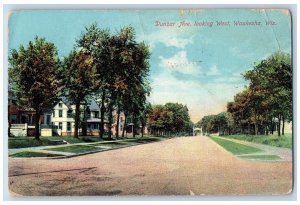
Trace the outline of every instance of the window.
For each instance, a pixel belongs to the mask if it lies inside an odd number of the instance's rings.
[[[11,123],[13,124],[17,123],[17,115],[13,114],[12,116],[11,114]]]
[[[59,122],[59,129],[61,129],[62,131],[63,127],[62,122]]]
[[[55,109],[53,112],[53,117],[55,117]]]
[[[71,130],[71,123],[69,122],[67,122],[67,131],[70,132]]]
[[[95,110],[94,115],[95,113],[94,118],[99,118],[99,113],[100,112],[96,111]]]
[[[72,110],[68,110],[67,113],[67,118],[72,118]]]
[[[50,125],[51,120],[51,116],[50,115],[46,115],[46,124],[49,125]]]
[[[62,103],[59,103],[59,108],[62,108]]]
[[[59,117],[62,117],[63,115],[63,110],[59,110]]]

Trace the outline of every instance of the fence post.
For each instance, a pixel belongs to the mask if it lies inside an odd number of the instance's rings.
[[[28,125],[29,124],[25,123],[25,135],[28,136]]]

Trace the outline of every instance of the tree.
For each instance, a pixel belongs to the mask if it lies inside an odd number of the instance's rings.
[[[223,135],[230,134],[234,124],[232,114],[228,112],[221,112],[216,116],[215,123],[216,123],[218,127],[219,135]]]
[[[95,88],[95,92],[97,95],[97,101],[101,110],[100,137],[103,137],[104,127],[104,115],[106,114],[108,118],[108,124],[109,130],[112,127],[113,111],[117,111],[117,128],[119,127],[119,122],[120,112],[123,111],[125,115],[125,122],[128,114],[134,116],[132,119],[136,120],[139,114],[140,108],[142,108],[145,103],[146,95],[150,92],[147,86],[147,78],[149,71],[149,62],[150,55],[148,46],[143,43],[137,43],[135,37],[135,32],[133,28],[125,26],[120,31],[113,35],[107,30],[98,29],[98,25],[94,24],[89,27],[87,27],[85,33],[83,33],[77,42],[78,46],[84,48],[90,52],[94,59],[94,63],[97,73],[97,85]],[[116,138],[120,137],[119,136],[118,128],[116,131]],[[111,133],[109,132],[109,138],[111,138]],[[124,130],[122,135],[124,136]]]
[[[9,75],[13,82],[14,89],[18,105],[25,108],[33,109],[36,113],[35,128],[35,138],[39,141],[40,131],[39,123],[41,115],[54,104],[57,98],[57,94],[59,91],[59,86],[57,78],[57,71],[59,60],[57,54],[57,50],[54,44],[46,41],[44,38],[35,37],[34,41],[30,41],[26,48],[22,44],[19,48],[19,50],[13,49],[9,58],[10,67],[9,68]]]
[[[149,114],[151,110],[151,105],[148,101],[145,105],[144,103],[144,106],[139,116],[139,118],[141,125],[141,132],[142,136],[141,137],[145,136],[144,135],[144,130],[147,123],[147,120],[149,116]]]
[[[108,72],[111,67],[112,62],[111,59],[113,57],[110,48],[111,39],[111,35],[108,29],[100,29],[96,23],[86,27],[85,30],[77,41],[77,47],[87,50],[93,58],[93,64],[96,70],[96,80],[94,88],[95,101],[96,101],[100,108],[100,128],[99,137],[103,139],[104,131],[104,123],[106,110],[107,98],[107,86],[110,84],[106,81],[110,79],[110,73]]]
[[[71,102],[75,104],[75,128],[74,137],[78,137],[78,133],[80,117],[80,104],[84,101],[86,97],[90,95],[94,89],[94,86],[96,82],[96,70],[93,64],[93,58],[88,51],[82,49],[78,51],[73,50],[68,56],[64,58],[63,65],[62,74],[65,78],[61,81],[64,87],[64,94]]]
[[[252,133],[256,134],[263,133],[267,134],[271,131],[273,135],[274,123],[277,123],[277,131],[279,136],[284,133],[284,125],[285,121],[292,121],[292,75],[291,58],[289,54],[282,52],[276,52],[269,57],[256,63],[253,69],[248,71],[244,74],[244,78],[249,81],[249,86],[247,86],[245,90],[237,94],[234,98],[234,102],[229,102],[227,106],[227,111],[231,112],[236,125],[240,126],[243,134],[244,123],[248,124],[248,133]],[[251,127],[254,128],[254,132],[251,132]],[[282,124],[282,131],[281,128],[281,122]]]
[[[162,117],[164,110],[164,106],[162,105],[154,105],[150,111],[149,116],[148,123],[150,127],[151,131],[151,134],[157,135],[161,135],[162,132],[164,128],[164,124],[162,118]]]
[[[188,109],[186,106],[179,103],[167,103],[164,105],[157,105],[153,106],[149,113],[148,122],[150,128],[155,135],[163,135],[167,133],[169,134],[182,133],[187,133],[189,134],[191,130],[191,124],[190,118],[188,113]]]
[[[261,121],[271,120],[272,122],[274,118],[277,118],[278,124],[278,134],[280,137],[281,129],[281,121],[283,125],[282,130],[284,133],[284,122],[288,120],[289,121],[291,120],[292,112],[292,77],[291,56],[288,54],[280,51],[276,52],[266,59],[259,62],[255,65],[254,69],[249,71],[245,73],[244,78],[250,81],[249,89],[253,94],[253,102],[253,106],[256,110],[260,110],[259,113],[262,120]]]
[[[233,118],[231,113],[227,112],[222,112],[216,115],[208,115],[203,117],[197,124],[198,126],[202,127],[203,134],[204,133],[209,133],[207,134],[219,132],[219,136],[220,135],[230,134],[233,128],[234,122]]]

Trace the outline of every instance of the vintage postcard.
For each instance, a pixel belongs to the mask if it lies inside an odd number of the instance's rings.
[[[9,193],[13,196],[98,196],[115,195],[119,196],[214,195],[287,195],[293,191],[293,112],[292,95],[293,91],[292,36],[292,15],[288,9],[192,9],[91,10],[21,10],[12,12],[9,17],[8,54],[8,173]]]

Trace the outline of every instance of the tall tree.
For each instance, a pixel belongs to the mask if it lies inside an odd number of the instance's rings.
[[[34,110],[36,114],[35,123],[35,138],[39,141],[40,131],[39,123],[41,115],[56,101],[59,88],[57,77],[57,69],[59,60],[57,54],[57,50],[54,44],[46,41],[44,38],[35,37],[34,41],[30,41],[26,48],[22,44],[18,50],[13,49],[9,58],[10,67],[9,68],[9,75],[13,82],[14,89],[17,100],[19,106],[26,108],[30,108]]]
[[[62,72],[65,77],[62,82],[64,86],[65,95],[71,102],[75,104],[75,128],[74,137],[78,137],[79,124],[80,118],[80,106],[84,99],[91,94],[94,89],[94,86],[96,82],[96,71],[95,67],[93,63],[93,58],[87,50],[83,49],[79,51],[73,50],[68,56],[64,58]]]
[[[284,122],[288,120],[287,119],[291,120],[292,112],[292,75],[291,56],[288,54],[280,51],[276,52],[266,59],[261,61],[256,64],[253,70],[247,71],[244,78],[250,81],[249,89],[254,93],[256,103],[255,108],[260,109],[264,116],[260,116],[268,119],[277,118],[278,124],[278,134],[280,137],[281,129],[281,122],[284,127]],[[284,132],[284,128],[282,129]]]
[[[95,99],[100,108],[100,128],[99,137],[103,139],[104,131],[104,125],[107,101],[107,88],[109,85],[108,80],[110,79],[110,75],[109,71],[113,62],[111,60],[112,56],[111,49],[111,35],[109,29],[100,29],[96,23],[86,27],[85,30],[77,41],[77,46],[84,49],[88,51],[93,58],[93,64],[96,70],[96,81],[95,85],[94,90]]]
[[[86,29],[77,42],[78,46],[87,50],[88,50],[93,57],[97,73],[97,85],[95,88],[95,92],[97,95],[97,101],[101,110],[100,137],[103,137],[104,125],[104,116],[107,115],[109,131],[112,125],[113,113],[115,110],[117,114],[117,128],[118,128],[119,119],[121,111],[124,111],[125,117],[129,114],[138,116],[138,113],[133,113],[139,110],[137,105],[143,101],[145,103],[144,97],[138,99],[135,94],[142,89],[145,97],[149,92],[146,85],[149,71],[149,61],[150,55],[148,46],[143,43],[137,43],[134,28],[126,26],[116,33],[112,34],[107,30],[100,29],[96,24],[94,24],[86,28]],[[119,130],[116,129],[116,137],[119,138]],[[109,132],[109,138],[111,138],[111,133]],[[131,119],[137,119],[135,117]]]

